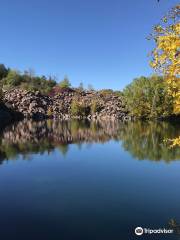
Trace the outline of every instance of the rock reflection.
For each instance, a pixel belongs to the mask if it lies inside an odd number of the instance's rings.
[[[128,122],[124,123],[116,121],[103,121],[99,122],[91,121],[56,121],[50,120],[37,122],[24,120],[8,127],[1,133],[0,142],[0,163],[4,160],[15,159],[21,154],[26,159],[33,153],[43,154],[45,152],[51,153],[54,149],[58,149],[64,156],[68,151],[69,144],[73,143],[80,146],[83,143],[104,143],[110,140],[113,140],[122,142],[122,147],[130,153],[135,159],[163,160],[167,162],[180,159],[180,148],[170,149],[164,141],[167,138],[173,138],[180,135],[180,127],[176,124],[172,124],[165,122],[153,123],[155,122]]]

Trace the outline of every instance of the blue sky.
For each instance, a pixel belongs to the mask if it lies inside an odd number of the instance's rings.
[[[60,81],[67,74],[73,86],[78,86],[81,81],[86,85],[91,84],[96,88],[106,88],[121,89],[131,82],[133,78],[143,75],[150,75],[152,71],[148,64],[148,52],[150,52],[153,46],[152,42],[146,40],[147,35],[150,33],[153,25],[159,22],[159,20],[171,7],[180,1],[174,0],[160,0],[159,4],[156,0],[50,0],[31,0],[27,1],[21,0],[1,0],[0,29],[1,29],[0,46],[0,62],[12,68],[16,68],[22,71],[29,68],[33,68],[37,74],[52,75],[56,75]]]

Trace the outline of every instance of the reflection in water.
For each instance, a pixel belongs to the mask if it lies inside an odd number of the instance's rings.
[[[172,149],[165,141],[166,139],[170,139],[174,138],[180,134],[180,127],[177,123],[171,124],[167,122],[128,122],[128,124],[122,128],[119,132],[119,136],[123,143],[123,148],[129,152],[130,152],[133,157],[141,160],[146,159],[159,161],[157,160],[163,160],[167,161],[174,160],[180,160],[180,148],[178,147]]]
[[[122,142],[122,147],[127,151],[135,158],[139,159],[160,160],[170,161],[180,159],[180,148],[170,149],[164,141],[164,139],[173,138],[180,135],[180,127],[176,124],[171,124],[167,122],[129,122],[125,123],[113,121],[114,122],[109,122],[103,121],[99,122],[91,121],[93,122],[83,121],[63,121],[65,122],[49,120],[37,122],[24,120],[24,121],[15,124],[6,128],[2,133],[0,139],[0,160],[1,162],[6,159],[16,159],[20,153],[26,160],[31,153],[44,153],[45,151],[49,153],[55,149],[59,149],[59,151],[65,155],[68,151],[68,146],[72,143],[77,144],[80,148],[82,143],[92,143],[96,142],[103,143],[112,140]]]

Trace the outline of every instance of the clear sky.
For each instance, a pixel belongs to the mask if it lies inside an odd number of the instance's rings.
[[[159,22],[159,20],[171,7],[180,1],[174,0],[160,0],[159,4],[156,0],[31,0],[27,1],[23,0],[0,0],[0,28],[1,32],[0,39],[0,62],[9,67],[24,70],[29,68],[33,68],[37,74],[52,75],[56,75],[60,80],[67,74],[73,86],[78,86],[81,81],[86,85],[91,84],[96,88],[106,88],[121,89],[126,85],[131,82],[133,78],[143,75],[148,75],[152,73],[151,69],[148,65],[148,52],[153,48],[153,43],[145,39],[151,31],[153,25]]]

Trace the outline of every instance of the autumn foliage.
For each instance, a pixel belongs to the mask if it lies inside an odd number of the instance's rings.
[[[172,9],[162,20],[162,24],[156,25],[153,32],[151,36],[155,41],[156,46],[152,52],[152,59],[150,63],[153,68],[159,73],[163,75],[168,85],[168,94],[172,96],[174,101],[174,114],[180,114],[180,4],[172,8]]]
[[[161,73],[164,77],[168,85],[168,94],[173,97],[173,105],[174,105],[173,109],[175,114],[180,114],[180,3],[173,8],[171,10],[162,20],[162,24],[154,27],[154,30],[151,36],[155,41],[156,45],[155,49],[152,52],[152,57],[151,66],[157,71]],[[177,138],[169,140],[171,143],[171,147],[180,146],[180,136]]]

